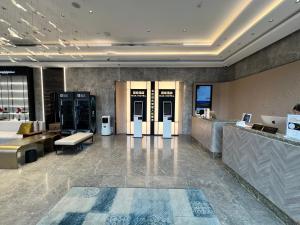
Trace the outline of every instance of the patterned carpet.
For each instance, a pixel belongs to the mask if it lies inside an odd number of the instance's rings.
[[[219,221],[215,215],[213,209],[201,191],[196,189],[162,189],[128,188],[104,188],[82,187],[75,187],[70,190],[42,220],[37,225],[132,225],[220,225]]]

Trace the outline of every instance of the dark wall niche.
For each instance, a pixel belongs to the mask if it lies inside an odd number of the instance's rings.
[[[44,97],[45,115],[46,127],[48,128],[49,123],[52,123],[59,122],[58,111],[58,98],[57,93],[60,92],[64,91],[64,81],[63,68],[43,68],[43,79]]]

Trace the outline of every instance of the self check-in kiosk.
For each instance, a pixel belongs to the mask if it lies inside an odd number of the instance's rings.
[[[143,101],[134,101],[134,137],[137,138],[142,138],[142,131],[143,113]]]
[[[172,102],[170,101],[163,101],[163,138],[171,138],[172,132]]]

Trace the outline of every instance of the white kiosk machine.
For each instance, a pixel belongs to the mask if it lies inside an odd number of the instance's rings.
[[[135,101],[134,104],[134,138],[142,138],[142,131],[143,113],[143,102],[141,101]]]
[[[170,139],[172,134],[172,102],[170,101],[164,101],[163,104],[163,138],[165,138]]]
[[[106,136],[111,135],[111,123],[110,116],[102,116],[101,132],[102,135]]]

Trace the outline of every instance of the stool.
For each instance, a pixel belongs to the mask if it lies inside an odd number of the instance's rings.
[[[25,163],[30,163],[36,161],[37,161],[37,151],[33,149],[31,150],[29,150],[25,152]]]

